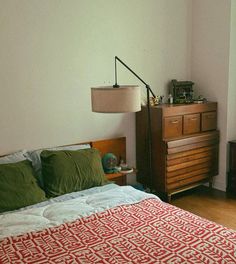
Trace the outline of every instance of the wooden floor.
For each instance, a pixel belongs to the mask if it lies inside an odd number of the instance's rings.
[[[224,192],[212,189],[212,190],[205,186],[201,186],[201,187],[178,194],[172,196],[171,200],[171,204],[193,213],[200,216],[215,222],[232,229],[236,230],[236,195],[228,195]]]

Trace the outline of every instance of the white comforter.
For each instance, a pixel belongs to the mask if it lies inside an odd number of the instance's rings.
[[[32,231],[38,231],[49,227],[53,227],[82,217],[88,216],[96,212],[100,212],[113,207],[120,205],[136,203],[144,199],[153,197],[159,199],[154,195],[143,192],[135,189],[130,186],[119,186],[114,184],[110,184],[101,187],[97,187],[86,190],[85,191],[77,192],[61,196],[39,204],[31,206],[12,212],[0,214],[0,239],[9,236],[18,235]]]

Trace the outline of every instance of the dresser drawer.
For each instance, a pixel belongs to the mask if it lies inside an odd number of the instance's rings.
[[[198,113],[194,114],[192,114],[184,115],[183,130],[183,134],[189,134],[196,133],[200,132],[200,114]]]
[[[216,111],[212,111],[210,112],[206,112],[201,114],[201,130],[204,131],[215,130],[217,126],[217,118]]]
[[[182,116],[174,116],[172,117],[168,117],[164,118],[164,123],[163,130],[164,138],[171,138],[178,137],[182,135]]]
[[[167,190],[170,191],[176,188],[180,188],[185,187],[194,183],[199,182],[206,180],[209,181],[211,177],[217,175],[218,171],[218,144],[219,134],[216,130],[215,132],[209,132],[196,136],[190,137],[180,140],[172,140],[166,143],[167,150],[166,161],[165,160],[166,168],[165,174],[166,176],[166,182]]]
[[[209,181],[210,176],[211,177],[210,173],[208,173],[204,174],[196,175],[196,176],[184,179],[178,180],[172,183],[167,183],[167,191],[171,191],[179,188],[183,188],[189,186],[189,185],[193,185],[197,183],[205,181]]]
[[[179,153],[181,152],[195,149],[214,145],[218,145],[219,141],[219,131],[210,131],[212,132],[208,132],[202,133],[198,135],[184,138],[181,139],[169,140],[166,141],[166,153],[169,154]]]

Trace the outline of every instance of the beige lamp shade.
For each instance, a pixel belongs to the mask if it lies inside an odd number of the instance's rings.
[[[127,85],[125,86],[119,86],[117,89],[111,86],[107,86],[92,88],[91,87],[92,112],[109,113],[119,113],[132,112],[136,112],[141,110],[141,96],[140,87],[133,85]]]

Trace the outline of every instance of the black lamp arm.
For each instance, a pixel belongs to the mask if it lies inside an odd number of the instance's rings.
[[[153,97],[156,97],[154,93],[148,84],[141,78],[127,65],[119,58],[116,55],[115,58],[115,85],[112,86],[115,88],[119,87],[119,85],[117,83],[117,61],[118,61],[126,68],[135,76],[144,84],[145,84],[146,89],[150,91]]]
[[[150,92],[154,98],[155,97],[156,97],[149,85],[141,78],[128,66],[120,59],[116,56],[115,57],[115,85],[113,85],[114,88],[118,88],[119,86],[117,83],[117,61],[118,61],[144,84],[146,88],[147,96],[147,114],[148,118],[147,127],[147,139],[148,157],[149,177],[148,184],[150,187],[152,192],[153,185],[154,187],[152,168],[152,141],[151,118],[150,99]]]

